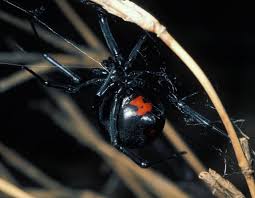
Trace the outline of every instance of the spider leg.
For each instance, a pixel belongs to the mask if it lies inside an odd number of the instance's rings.
[[[106,41],[108,47],[111,53],[114,58],[115,62],[116,62],[120,65],[122,64],[123,60],[123,58],[121,54],[120,53],[119,48],[111,32],[106,15],[99,9],[98,8],[98,13],[100,26],[101,30]]]
[[[44,59],[48,61],[49,63],[55,67],[61,72],[71,79],[74,83],[79,83],[81,81],[80,77],[67,68],[63,65],[57,61],[52,57],[46,53],[42,53],[44,54],[42,55]],[[41,44],[41,42],[42,42],[38,33],[36,29],[35,25],[33,21],[30,21],[30,24],[34,32],[39,44]]]
[[[49,55],[45,53],[44,52],[43,57],[50,63],[60,71],[66,75],[68,77],[75,83],[80,83],[81,80],[79,76],[74,73],[63,65],[58,62],[53,58]]]
[[[131,51],[128,58],[124,64],[124,71],[125,71],[130,68],[130,65],[131,67],[134,60],[135,60],[140,50],[142,45],[146,39],[146,35],[143,35],[138,41]]]
[[[48,87],[50,87],[63,90],[64,91],[71,93],[74,93],[78,91],[83,87],[92,84],[98,84],[98,83],[103,81],[103,79],[92,79],[82,83],[73,85],[66,85],[58,83],[54,83],[49,81],[47,81],[44,79],[39,75],[32,70],[25,66],[22,67],[34,76],[44,85]]]
[[[178,110],[186,116],[188,116],[193,120],[202,126],[205,127],[209,128],[213,130],[222,136],[230,140],[228,136],[224,131],[220,129],[216,126],[213,123],[213,122],[208,119],[194,110],[186,104],[181,100],[180,100],[175,96],[170,94],[168,98],[171,103],[175,105]]]
[[[178,99],[173,93],[166,95],[166,97],[170,103],[174,105],[180,112],[191,119],[198,124],[206,128],[210,128],[211,129],[222,136],[230,140],[227,134],[221,129],[215,125],[212,121],[208,119],[204,116],[197,112],[185,103],[182,99]],[[139,80],[142,75],[149,75],[151,80],[155,80],[155,84],[159,84],[160,88],[161,87],[165,86],[161,83],[165,82],[172,87],[172,90],[175,91],[176,89],[166,73],[158,72],[145,71],[141,72],[137,71],[139,72],[130,73],[130,75],[135,78],[133,79]],[[137,84],[134,80],[134,82],[136,86],[140,86],[141,85]]]
[[[113,81],[112,83],[112,78],[115,72],[116,71],[114,67],[112,67],[109,73],[104,82],[101,86],[97,92],[97,94],[96,95],[100,97],[106,93],[108,89],[114,85]]]

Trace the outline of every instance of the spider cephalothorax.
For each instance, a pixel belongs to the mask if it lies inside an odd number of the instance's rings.
[[[106,16],[100,7],[98,11],[99,20],[101,29],[109,49],[112,57],[102,62],[103,69],[91,69],[91,79],[84,81],[77,75],[51,57],[47,54],[43,54],[43,58],[45,59],[70,79],[72,83],[68,84],[62,84],[46,81],[40,76],[24,65],[23,68],[30,72],[46,86],[61,89],[65,91],[74,93],[91,84],[95,84],[99,87],[96,94],[100,99],[99,112],[99,120],[109,134],[112,145],[130,158],[141,167],[147,167],[151,164],[130,151],[129,148],[138,148],[143,147],[152,141],[160,135],[164,126],[165,120],[165,106],[166,102],[171,104],[195,122],[205,127],[209,127],[222,135],[226,136],[222,131],[212,124],[212,122],[193,110],[181,100],[178,99],[175,94],[171,92],[171,89],[165,89],[167,87],[174,87],[164,69],[156,72],[147,67],[147,70],[139,71],[135,70],[133,66],[135,60],[147,36],[141,37],[131,51],[128,58],[124,58],[120,52],[116,42],[110,30]],[[30,12],[6,0],[4,0],[8,4],[14,6],[18,9],[23,12],[35,21],[49,30],[60,36]],[[40,38],[32,21],[32,26],[38,38]],[[164,94],[160,94],[160,89],[164,89]]]

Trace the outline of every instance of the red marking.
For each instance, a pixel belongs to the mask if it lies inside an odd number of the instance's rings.
[[[152,103],[145,103],[143,99],[145,97],[139,96],[137,97],[130,102],[130,105],[136,106],[138,108],[136,112],[137,112],[137,115],[142,116],[149,112],[151,112],[152,108]]]

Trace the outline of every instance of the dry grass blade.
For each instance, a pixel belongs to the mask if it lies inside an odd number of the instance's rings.
[[[51,94],[53,94],[53,98],[59,106],[62,112],[66,113],[66,123],[61,122],[60,124],[68,123],[67,129],[69,134],[77,139],[78,141],[86,146],[88,146],[95,151],[104,158],[106,158],[111,161],[116,162],[116,165],[124,167],[130,171],[130,173],[134,174],[146,185],[159,197],[189,197],[186,193],[182,192],[177,186],[160,175],[151,170],[147,169],[142,169],[136,165],[125,156],[106,143],[95,133],[93,128],[83,116],[77,107],[70,98],[60,93],[55,92]]]
[[[15,185],[18,185],[18,183],[14,177],[10,172],[8,168],[3,164],[0,162],[0,177],[11,183]]]
[[[77,31],[79,32],[82,37],[89,45],[91,47],[94,49],[101,50],[99,51],[107,52],[107,50],[105,48],[95,35],[87,25],[87,24],[82,21],[81,19],[71,7],[69,4],[66,0],[59,1],[55,0],[55,2],[62,11],[72,24]],[[109,56],[107,53],[106,56]]]
[[[77,51],[72,47],[60,38],[51,33],[50,33],[42,28],[38,27],[37,30],[41,38],[45,41],[52,45],[61,50],[63,50],[69,53],[76,53],[77,55]],[[8,13],[4,12],[5,11],[0,10],[0,19],[8,23],[13,25],[22,30],[31,34],[34,34],[31,25],[28,21],[23,20],[17,17],[13,16]]]
[[[45,174],[40,170],[28,161],[26,160],[14,151],[10,149],[1,143],[0,144],[0,154],[3,159],[11,166],[18,170],[22,173],[26,175],[33,180],[44,187],[50,189],[60,189],[67,192],[70,190],[64,189],[66,188],[59,183]]]
[[[164,129],[165,135],[167,138],[170,143],[171,141],[171,144],[175,146],[175,147],[179,152],[183,151],[187,152],[187,154],[182,156],[188,163],[193,169],[197,174],[197,175],[201,172],[206,170],[206,168],[204,166],[188,146],[181,138],[180,136],[175,130],[172,126],[169,121],[166,121]]]
[[[217,194],[227,198],[245,198],[245,196],[230,182],[222,177],[215,171],[211,169],[209,169],[209,172],[201,172],[199,176],[199,178],[208,183],[212,190],[213,194]]]
[[[61,191],[57,190],[49,190],[33,188],[29,188],[25,190],[37,198],[74,198],[72,197],[79,198],[105,198],[104,196],[100,194],[90,190],[77,190],[75,191],[75,195],[63,195],[63,193]]]
[[[238,162],[238,164],[242,171],[247,170],[249,166],[248,162],[243,152],[238,138],[234,128],[229,118],[224,107],[215,90],[211,83],[205,74],[199,66],[194,60],[168,32],[165,27],[160,24],[158,20],[149,13],[137,5],[130,1],[122,0],[91,0],[91,1],[101,5],[104,8],[110,13],[120,17],[124,20],[129,21],[135,23],[144,29],[152,32],[156,33],[161,40],[182,60],[191,71],[198,80],[205,90],[215,107],[227,131],[232,143]],[[249,174],[244,174],[247,183],[252,197],[255,198],[255,185],[253,175]]]
[[[14,185],[1,178],[0,179],[0,191],[9,196],[9,197],[18,198],[35,198],[34,196],[30,195]]]
[[[240,138],[240,142],[246,158],[248,162],[249,166],[247,170],[242,170],[245,171],[248,173],[246,174],[252,175],[254,174],[254,170],[252,169],[253,159],[251,155],[249,144],[248,139],[244,137],[245,138]]]
[[[144,197],[148,198],[152,198],[152,197],[140,184],[136,179],[132,173],[127,169],[126,168],[119,165],[111,162],[112,161],[108,161],[109,164],[111,164],[111,166],[115,168],[115,171],[119,174],[122,179],[127,185],[134,193],[137,197],[144,198]]]

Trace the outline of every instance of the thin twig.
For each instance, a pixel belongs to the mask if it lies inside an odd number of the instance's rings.
[[[3,159],[10,165],[36,182],[46,188],[51,189],[59,189],[63,191],[64,192],[62,193],[67,192],[66,194],[71,194],[68,189],[67,189],[61,184],[50,177],[44,173],[28,161],[14,151],[7,147],[1,143],[0,144],[0,154]]]
[[[165,124],[164,131],[167,138],[169,142],[171,142],[172,146],[173,144],[177,150],[177,151],[181,152],[183,151],[187,152],[187,154],[182,156],[188,163],[193,169],[197,174],[197,175],[201,172],[206,170],[206,168],[204,166],[189,147],[181,138],[179,134],[178,134],[168,120]]]
[[[106,198],[106,197],[96,192],[89,190],[81,190],[83,189],[78,190],[74,190],[75,195],[63,195],[62,191],[58,190],[52,190],[33,188],[26,188],[26,191],[33,195],[37,198],[75,198]]]
[[[127,185],[135,194],[137,197],[142,198],[146,197],[147,198],[152,198],[152,197],[139,183],[134,176],[130,171],[131,170],[126,169],[126,167],[123,167],[117,164],[118,163],[112,163],[110,160],[109,162],[112,166],[112,167],[116,169],[117,173],[121,176],[122,179]]]
[[[76,13],[70,5],[66,0],[58,1],[59,0],[54,0],[55,2],[69,20],[82,37],[89,45],[91,47],[94,49],[101,50],[99,51],[108,52],[107,51],[104,46],[91,30],[86,23],[83,22],[79,15],[76,14]],[[109,56],[107,52],[106,56],[107,57]]]
[[[0,177],[4,179],[13,184],[18,186],[18,182],[10,172],[8,168],[2,163],[0,161]]]
[[[45,41],[52,45],[61,50],[63,50],[69,53],[77,54],[77,50],[76,50],[60,38],[53,34],[48,31],[47,31],[40,27],[36,27],[41,39],[42,38]],[[0,10],[0,19],[10,24],[11,24],[24,31],[31,34],[35,34],[34,33],[30,24],[28,20],[23,20],[8,13],[3,11],[4,10]]]
[[[212,190],[213,194],[220,194],[227,198],[245,198],[245,196],[230,182],[222,177],[215,171],[211,169],[209,169],[209,172],[205,172],[205,171],[200,173],[199,178],[203,180],[204,182],[208,183]]]
[[[240,142],[244,153],[249,165],[248,169],[244,171],[248,172],[246,173],[252,175],[254,174],[254,170],[252,169],[252,165],[253,161],[250,150],[248,139],[244,137],[245,138],[240,138]]]
[[[0,191],[9,196],[15,198],[36,198],[31,195],[30,195],[14,185],[10,183],[2,178],[0,178]]]
[[[100,5],[109,12],[127,21],[132,22],[136,24],[145,30],[155,33],[186,65],[191,71],[198,80],[207,93],[215,107],[227,131],[232,143],[239,166],[243,172],[250,191],[252,197],[255,198],[255,185],[253,175],[244,172],[249,166],[248,162],[243,152],[238,138],[234,128],[226,111],[214,88],[209,80],[205,74],[199,66],[194,60],[169,33],[164,26],[160,24],[158,20],[153,16],[142,8],[138,6],[132,2],[127,0],[90,0]]]

